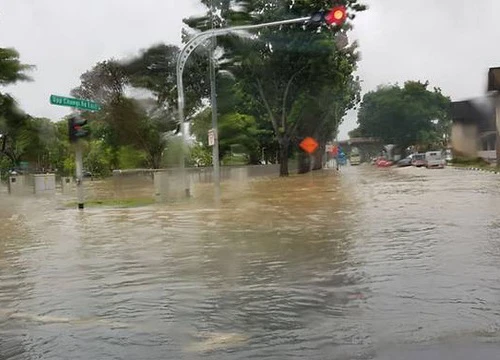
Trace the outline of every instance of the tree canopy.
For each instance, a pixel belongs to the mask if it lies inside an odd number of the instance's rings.
[[[235,80],[235,86],[246,95],[246,105],[252,104],[244,112],[256,117],[260,126],[272,130],[280,151],[281,175],[288,175],[288,160],[290,148],[306,136],[315,135],[320,143],[324,143],[333,137],[346,111],[354,106],[359,98],[359,81],[353,76],[358,58],[355,44],[345,47],[337,41],[337,36],[341,30],[347,31],[350,26],[328,28],[320,24],[297,24],[259,29],[244,36],[226,36],[218,39],[222,54],[219,59],[218,70],[231,73]],[[231,26],[245,24],[255,24],[307,16],[319,10],[331,7],[330,1],[307,0],[291,2],[284,0],[266,1],[254,0],[252,1],[214,1],[216,9],[215,26]],[[205,30],[211,26],[209,13],[201,17],[185,19],[185,23],[192,28],[198,30]],[[356,12],[366,10],[357,0],[343,1],[349,9],[350,18],[354,19]],[[202,0],[207,7],[211,1]],[[235,109],[227,109],[229,113]]]
[[[184,74],[186,106],[186,118],[197,141],[191,152],[190,164],[210,165],[210,149],[207,143],[207,132],[211,125],[209,54],[216,60],[216,83],[218,103],[219,133],[221,161],[228,165],[233,154],[251,164],[280,161],[282,175],[288,175],[288,157],[301,155],[298,144],[306,135],[315,137],[322,147],[333,138],[346,112],[356,106],[360,99],[359,79],[354,76],[358,60],[357,43],[348,44],[344,39],[353,24],[349,22],[340,27],[330,27],[323,24],[297,24],[263,28],[259,30],[225,36],[217,39],[217,49],[213,50],[208,42],[194,52],[187,63]],[[103,59],[81,75],[79,86],[71,92],[73,96],[99,102],[101,111],[81,113],[90,123],[91,135],[85,143],[86,149],[84,163],[88,170],[104,175],[116,168],[144,166],[154,168],[179,165],[174,155],[182,149],[176,135],[179,131],[176,61],[180,53],[179,47],[168,44],[155,44],[126,59]],[[55,122],[30,116],[18,109],[14,100],[6,94],[0,94],[0,138],[1,166],[16,167],[21,160],[33,163],[39,168],[56,168],[61,173],[73,172],[71,145],[67,138],[66,119]],[[209,28],[261,23],[303,17],[332,6],[328,0],[271,0],[214,0],[215,11],[185,20],[182,39],[185,44],[195,33]],[[0,49],[0,86],[30,79],[26,74],[32,67],[21,62],[15,49]],[[350,22],[366,7],[355,0],[340,0],[348,9]],[[322,166],[320,149],[316,166]],[[199,0],[208,7],[210,0]]]
[[[355,135],[378,137],[386,143],[399,145],[403,149],[414,145],[424,149],[431,148],[437,146],[443,147],[448,139],[451,120],[450,115],[451,100],[443,94],[439,88],[429,89],[429,82],[407,81],[403,87],[396,85],[380,86],[377,90],[367,93],[363,98],[358,114],[358,120],[359,128],[354,131]]]

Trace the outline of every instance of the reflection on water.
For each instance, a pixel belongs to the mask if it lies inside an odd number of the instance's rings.
[[[422,169],[379,170],[368,167],[344,168],[340,174],[326,173],[285,179],[261,180],[239,187],[226,186],[221,208],[212,207],[209,188],[194,202],[129,209],[58,210],[58,200],[0,197],[0,359],[115,359],[131,358],[149,359],[180,358],[245,359],[249,358],[374,359],[382,348],[396,344],[448,343],[465,339],[477,341],[498,341],[499,332],[500,218],[496,211],[500,204],[499,177],[455,170],[429,171]],[[105,193],[107,183],[96,183],[93,189]]]

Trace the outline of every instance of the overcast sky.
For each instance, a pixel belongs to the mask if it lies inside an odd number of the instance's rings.
[[[34,82],[19,84],[8,89],[17,99],[25,111],[33,115],[59,119],[70,110],[49,104],[49,94],[66,95],[79,84],[79,75],[89,69],[98,61],[114,57],[119,58],[132,55],[154,43],[162,42],[179,44],[183,17],[200,13],[203,9],[196,0],[0,0],[0,47],[15,47],[21,54],[22,62],[36,65],[37,69],[33,72]],[[439,87],[454,100],[480,96],[485,92],[488,67],[500,66],[500,48],[496,45],[500,37],[500,27],[497,22],[500,6],[500,0],[364,0],[371,7],[354,20],[355,29],[349,38],[358,39],[362,55],[359,70],[364,92],[372,90],[379,84],[402,83],[407,80],[429,80],[431,85]],[[347,132],[356,126],[356,115],[352,111],[341,126],[340,138],[347,138]]]

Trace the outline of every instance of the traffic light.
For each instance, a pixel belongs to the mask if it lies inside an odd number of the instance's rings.
[[[344,23],[347,17],[347,11],[345,6],[340,5],[333,8],[325,15],[325,20],[328,25],[333,25],[342,26]]]
[[[347,11],[346,6],[340,5],[334,7],[327,11],[319,11],[313,14],[310,18],[309,23],[314,24],[326,24],[331,26],[334,25],[338,26],[342,26],[347,18]]]
[[[87,137],[91,134],[88,128],[88,121],[79,116],[73,116],[68,119],[69,135],[69,139],[71,143],[75,142],[79,139]]]

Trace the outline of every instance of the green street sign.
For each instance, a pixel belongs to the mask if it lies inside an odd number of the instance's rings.
[[[93,111],[97,111],[101,110],[101,106],[97,103],[87,100],[72,98],[65,97],[54,95],[50,95],[50,103],[54,105],[71,107],[80,109],[85,110]]]

